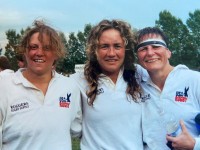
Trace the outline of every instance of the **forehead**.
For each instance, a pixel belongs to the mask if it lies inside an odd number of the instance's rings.
[[[146,34],[142,36],[139,40],[139,42],[142,42],[148,39],[162,39],[162,38],[159,34],[155,34],[153,33],[151,34]]]
[[[49,42],[49,36],[47,34],[43,33],[42,34],[38,32],[35,33],[31,35],[33,36],[30,37],[30,41],[28,42],[38,41],[42,43],[46,43]]]
[[[106,29],[108,30],[104,30],[100,36],[98,41],[101,43],[104,42],[112,42],[110,41],[115,42],[121,42],[119,43],[123,42],[123,38],[121,36],[120,32],[118,30],[114,29]]]

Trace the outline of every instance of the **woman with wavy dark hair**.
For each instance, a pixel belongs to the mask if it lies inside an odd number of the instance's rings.
[[[109,49],[108,45],[101,45],[100,41],[99,40],[100,37],[104,31],[113,30],[119,34],[122,42],[121,45],[114,45],[114,48],[119,49],[123,49],[123,55],[124,55],[119,62],[116,67],[117,72],[116,70],[117,75],[122,67],[124,68],[123,77],[124,79],[128,84],[126,92],[131,95],[134,101],[137,101],[138,91],[139,93],[139,87],[136,81],[135,74],[136,69],[134,64],[135,60],[136,59],[134,55],[135,41],[135,37],[133,33],[129,24],[122,21],[115,20],[111,21],[107,20],[104,20],[100,22],[98,26],[94,27],[90,34],[88,38],[86,53],[87,51],[88,60],[85,66],[84,74],[90,86],[90,90],[87,92],[87,96],[88,96],[90,100],[89,103],[92,105],[96,96],[97,92],[98,83],[97,80],[98,80],[101,73],[105,73],[106,69],[101,66],[98,59],[98,51],[101,51],[101,49],[105,49],[105,51],[110,50]],[[107,60],[108,68],[110,63],[110,67],[115,66],[111,63]],[[116,83],[117,76],[116,75],[114,79],[111,78],[114,83]],[[115,59],[111,58],[114,62],[118,62],[119,61],[114,61]],[[106,72],[114,72],[115,70],[113,71],[111,70]],[[116,55],[117,53],[120,50],[116,50]]]
[[[82,96],[83,121],[82,126],[81,150],[96,149],[94,150],[106,149],[131,150],[129,149],[139,150],[143,149],[141,122],[141,106],[139,97],[140,95],[140,88],[136,79],[136,68],[134,64],[136,59],[134,54],[135,42],[135,37],[134,33],[131,29],[131,26],[126,22],[119,20],[102,20],[100,23],[93,27],[88,37],[86,47],[88,59],[85,65],[84,73],[80,74],[78,73],[74,75],[81,90]]]

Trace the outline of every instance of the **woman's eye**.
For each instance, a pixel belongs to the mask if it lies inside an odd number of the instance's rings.
[[[100,47],[98,48],[103,49],[107,49],[108,47],[108,45],[100,45]]]
[[[148,48],[144,47],[142,47],[138,49],[138,53],[140,51],[144,51]]]
[[[50,46],[48,45],[47,45],[43,47],[43,50],[47,51],[51,50]]]
[[[120,45],[115,45],[115,48],[118,49],[122,48],[122,46]]]
[[[36,50],[40,47],[37,45],[29,45],[28,48],[30,50]]]
[[[152,46],[153,49],[157,49],[161,47],[159,46]]]

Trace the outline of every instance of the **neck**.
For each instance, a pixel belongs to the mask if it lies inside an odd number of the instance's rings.
[[[113,82],[114,83],[118,82],[117,81],[117,77],[118,79],[119,72],[115,73],[108,73],[104,72],[104,74],[110,78]]]
[[[52,77],[52,73],[44,74],[36,74],[29,72],[31,71],[26,70],[23,72],[23,76],[29,81],[34,84],[35,83],[41,83],[42,84],[50,81]]]
[[[36,87],[42,91],[45,96],[50,80],[52,79],[52,73],[45,74],[43,75],[39,75],[31,73],[27,70],[23,72],[23,76]]]
[[[165,83],[166,79],[171,71],[173,70],[173,66],[170,66],[169,64],[169,66],[162,70],[160,70],[152,72],[148,71],[149,74],[153,83],[157,86],[158,86],[161,91],[162,91]]]

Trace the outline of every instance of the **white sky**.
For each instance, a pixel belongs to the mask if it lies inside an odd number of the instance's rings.
[[[83,31],[85,24],[91,23],[93,25],[97,23],[103,19],[121,19],[130,23],[133,27],[138,29],[149,26],[155,26],[155,20],[158,20],[160,11],[167,10],[174,16],[181,19],[185,23],[189,16],[189,12],[193,13],[196,9],[200,9],[200,0],[0,0],[0,47],[4,48],[7,42],[5,32],[9,29],[13,29],[19,32],[23,28],[24,30],[27,26],[31,26],[34,20],[40,18],[44,19],[54,28],[63,32],[67,35],[71,32]]]

